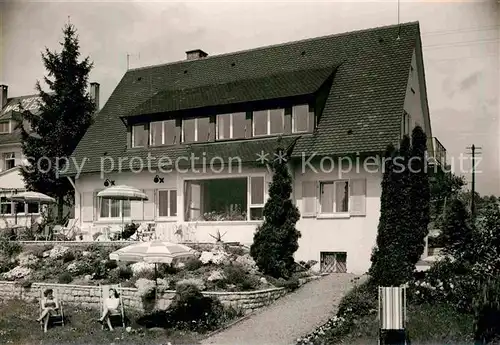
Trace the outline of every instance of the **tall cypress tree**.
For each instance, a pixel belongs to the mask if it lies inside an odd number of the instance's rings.
[[[429,181],[425,167],[427,163],[425,159],[426,141],[425,134],[417,128],[413,134],[413,143],[406,135],[400,143],[400,149],[395,151],[391,155],[392,146],[388,149],[386,156],[391,156],[392,160],[386,163],[382,182],[381,211],[375,250],[372,255],[372,265],[369,272],[373,283],[380,286],[398,286],[408,281],[411,277],[416,264],[424,250],[424,239],[427,234],[427,228],[429,220]]]
[[[420,258],[425,248],[425,238],[428,234],[428,226],[430,219],[430,183],[427,168],[426,154],[427,146],[427,138],[425,133],[421,127],[417,126],[412,133],[412,143],[410,169],[410,198],[411,222],[413,229],[410,229],[409,240],[412,244],[409,248],[409,260],[412,265],[416,264]]]
[[[277,278],[289,278],[294,271],[294,254],[298,248],[298,240],[301,236],[300,232],[296,229],[296,222],[300,219],[300,214],[298,208],[293,203],[291,199],[292,185],[292,180],[288,170],[286,160],[280,159],[275,159],[272,165],[273,177],[269,190],[269,197],[264,207],[263,211],[265,219],[263,224],[257,228],[254,237],[250,252],[260,270],[264,273]],[[281,146],[276,151],[276,157],[285,157],[285,151]]]
[[[37,80],[36,88],[41,98],[40,115],[35,115],[28,111],[23,111],[23,119],[30,122],[33,133],[26,131],[24,126],[20,126],[21,132],[23,153],[30,161],[31,169],[23,169],[22,174],[28,189],[42,192],[56,198],[58,205],[58,217],[60,221],[63,216],[63,205],[72,203],[73,190],[67,179],[58,176],[58,172],[63,168],[65,161],[72,153],[90,125],[92,121],[95,105],[87,91],[88,77],[93,66],[88,57],[79,62],[80,49],[75,27],[69,23],[63,28],[64,40],[60,43],[62,47],[60,52],[51,52],[47,47],[41,57],[48,74],[43,78],[51,91],[45,92]]]

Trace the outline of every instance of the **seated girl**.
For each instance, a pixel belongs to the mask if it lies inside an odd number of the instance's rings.
[[[44,321],[44,332],[47,332],[48,324],[50,316],[56,314],[59,308],[59,304],[57,300],[53,295],[53,289],[48,289],[44,291],[44,296],[42,300],[42,312],[40,316],[37,320],[37,322]]]
[[[118,309],[120,304],[120,301],[119,296],[116,290],[111,288],[110,290],[109,288],[109,294],[108,298],[105,299],[104,303],[104,307],[103,314],[100,319],[97,320],[101,323],[104,322],[105,319],[111,332],[113,329],[109,316],[115,314],[119,313]]]

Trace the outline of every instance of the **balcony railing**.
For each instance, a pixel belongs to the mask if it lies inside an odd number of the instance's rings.
[[[436,137],[431,137],[433,138],[428,138],[427,143],[427,149],[428,155],[430,162],[431,163],[435,162],[440,165],[445,166],[447,165],[447,152],[445,148],[441,143]]]

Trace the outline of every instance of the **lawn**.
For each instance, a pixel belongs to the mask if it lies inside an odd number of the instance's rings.
[[[196,344],[203,336],[197,333],[173,330],[155,329],[143,329],[134,322],[140,315],[127,315],[132,331],[128,332],[121,327],[116,327],[114,331],[102,330],[100,324],[94,321],[100,316],[98,310],[86,309],[65,305],[65,312],[68,321],[64,327],[58,325],[52,327],[44,334],[39,324],[35,320],[38,316],[38,304],[30,304],[19,301],[10,301],[4,302],[0,301],[0,344],[25,345],[93,345],[110,344],[137,345],[141,344],[148,345],[168,344],[169,342],[173,345],[182,344]]]
[[[472,344],[473,324],[473,317],[470,315],[460,314],[453,310],[450,306],[442,305],[429,305],[423,305],[409,306],[408,313],[408,322],[407,327],[412,345],[449,345]],[[353,327],[348,334],[337,341],[333,342],[326,338],[322,341],[314,342],[314,344],[337,344],[364,345],[377,344],[378,332],[378,327],[377,314],[366,316],[358,319]]]

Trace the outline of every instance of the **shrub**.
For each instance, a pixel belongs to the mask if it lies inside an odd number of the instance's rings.
[[[496,278],[487,281],[483,284],[480,292],[474,299],[474,308],[475,324],[474,335],[475,341],[484,344],[497,343],[500,339],[500,279]]]
[[[118,265],[116,261],[114,260],[107,260],[104,265],[107,270],[112,270],[116,268],[117,268]]]
[[[130,267],[128,266],[120,266],[118,269],[118,275],[121,280],[127,280],[131,278],[133,274],[133,273]]]
[[[0,260],[0,273],[2,273],[7,272],[11,270],[15,267],[16,267],[16,263],[9,260]]]
[[[337,315],[345,318],[351,315],[359,316],[359,317],[371,314],[377,312],[378,300],[377,290],[368,281],[366,283],[356,286],[343,297],[339,306]]]
[[[228,246],[226,249],[226,250],[229,254],[237,256],[241,256],[247,253],[249,251],[244,248],[240,246]]]
[[[186,284],[179,286],[169,308],[169,313],[175,323],[183,328],[194,329],[211,329],[217,326],[219,322],[218,318],[223,312],[222,304],[216,299],[205,297],[197,287],[193,285]]]
[[[39,258],[43,258],[43,253],[44,253],[51,250],[54,247],[49,245],[45,245],[43,246],[34,246],[27,251],[29,253],[30,253]]]
[[[224,267],[224,280],[226,284],[232,284],[237,286],[241,290],[251,290],[256,288],[259,286],[259,282],[258,278],[254,276],[249,274],[239,265],[234,264]]]
[[[101,232],[97,232],[92,235],[93,241],[96,241],[97,238],[103,234]]]
[[[194,271],[202,267],[203,265],[203,264],[200,260],[195,258],[190,258],[192,259],[187,260],[185,264],[185,269],[189,271]]]
[[[22,252],[22,247],[18,242],[6,240],[4,240],[4,239],[0,241],[0,252],[8,258],[11,258],[16,256]]]
[[[291,199],[292,185],[292,180],[288,170],[286,159],[277,159],[273,161],[273,178],[269,188],[269,197],[264,207],[263,213],[264,217],[264,223],[258,227],[254,235],[253,243],[250,250],[251,255],[255,261],[260,271],[266,274],[277,278],[282,277],[288,278],[293,274],[295,264],[293,255],[298,250],[298,240],[301,236],[299,231],[296,228],[296,223],[300,217],[299,209],[293,204]],[[286,157],[287,153],[283,148],[279,147],[276,151],[277,157]]]
[[[279,279],[278,282],[278,287],[282,287],[288,290],[292,291],[297,289],[300,285],[298,278],[294,277],[292,277],[287,280]]]
[[[133,223],[129,223],[131,224],[126,224],[122,234],[122,239],[126,240],[130,238],[137,230],[139,226],[139,224]]]
[[[32,285],[32,281],[28,279],[24,280],[23,280],[21,284],[22,288],[27,289],[29,289]]]
[[[71,250],[65,251],[62,257],[63,263],[65,263],[69,262],[74,261],[76,257],[73,251]]]
[[[72,275],[68,272],[64,272],[60,274],[58,278],[58,283],[63,284],[68,284],[72,282],[73,280],[73,279]]]

